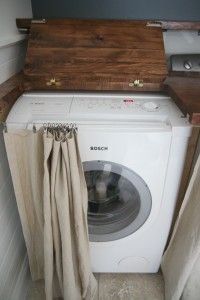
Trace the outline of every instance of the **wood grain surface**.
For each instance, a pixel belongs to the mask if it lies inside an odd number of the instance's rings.
[[[189,115],[189,119],[192,125],[200,125],[200,77],[198,78],[185,77],[169,76],[171,77],[167,77],[164,83],[165,84],[165,88],[168,93],[176,103],[177,105],[182,111],[185,115]]]
[[[17,99],[23,92],[23,74],[20,72],[12,77],[2,84],[0,86],[0,122],[5,122],[6,120],[6,118],[10,110]]]
[[[42,24],[32,23],[24,71],[26,80],[25,84],[25,88],[29,90],[32,89],[83,90],[129,90],[133,91],[137,90],[148,91],[161,90],[163,81],[167,73],[166,62],[161,28],[153,28],[147,27],[145,21],[88,20],[81,20],[65,19],[63,20],[49,20]],[[143,87],[136,87],[129,84],[138,79],[143,83]],[[46,83],[54,77],[60,84],[50,86]]]

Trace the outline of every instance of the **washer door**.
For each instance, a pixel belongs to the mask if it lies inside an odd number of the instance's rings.
[[[142,178],[133,171],[126,167],[116,163],[104,161],[86,161],[83,164],[88,192],[88,221],[90,241],[99,242],[116,240],[128,236],[140,228],[147,219],[150,214],[152,203],[151,194],[147,185]]]

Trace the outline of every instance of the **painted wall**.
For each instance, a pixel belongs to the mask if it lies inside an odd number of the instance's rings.
[[[27,255],[20,221],[13,189],[12,182],[8,165],[4,143],[3,139],[2,126],[0,126],[0,300],[24,300],[26,297],[29,279],[29,272]],[[15,19],[18,17],[32,17],[31,3],[30,0],[0,0],[0,83],[2,83],[22,68],[24,61],[26,46],[25,36],[19,34],[15,24]]]
[[[200,20],[200,0],[126,0],[62,0],[58,1],[52,0],[32,0],[33,14],[35,18],[41,17],[56,18],[65,18],[69,17],[74,18],[90,18],[113,19],[156,19],[179,20]]]
[[[197,31],[179,31],[169,30],[163,33],[165,51],[167,58],[171,55],[174,54],[184,54],[188,53],[193,54],[200,54],[200,36]]]
[[[21,70],[24,63],[24,61],[26,50],[27,43],[24,39],[19,41],[14,41],[10,44],[4,44],[4,46],[0,46],[0,84],[5,81],[13,75]]]
[[[11,76],[18,72],[22,67],[24,61],[24,57],[25,53],[26,43],[24,42],[25,36],[18,33],[18,30],[15,22],[16,18],[21,17],[32,17],[32,13],[31,2],[30,0],[0,0],[0,84],[6,80]]]
[[[7,41],[13,39],[19,38],[20,36],[17,29],[15,22],[16,17],[17,18],[25,18],[32,17],[32,13],[31,2],[30,0],[0,0],[0,39],[1,45],[3,41]]]

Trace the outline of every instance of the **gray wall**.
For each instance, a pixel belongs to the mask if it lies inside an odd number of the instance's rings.
[[[32,0],[33,15],[36,18],[44,17],[49,18],[89,18],[112,19],[155,19],[178,20],[193,20],[200,21],[200,0],[129,0],[58,0]]]

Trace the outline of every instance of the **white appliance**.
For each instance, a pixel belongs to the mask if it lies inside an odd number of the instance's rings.
[[[78,127],[78,136],[81,156],[83,163],[88,189],[89,201],[88,220],[89,224],[91,259],[94,272],[157,272],[168,236],[176,201],[188,141],[191,131],[191,127],[180,111],[168,96],[160,94],[108,94],[102,93],[26,93],[18,99],[8,116],[6,124],[8,128],[32,128],[34,123],[38,128],[44,123],[53,122],[60,123],[68,123],[75,122]]]

